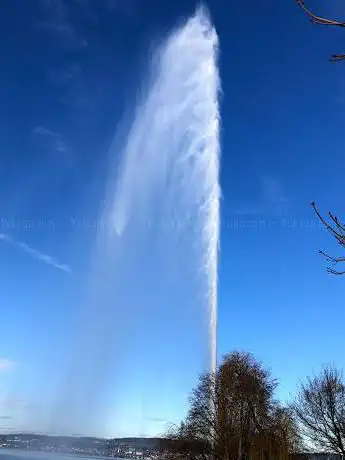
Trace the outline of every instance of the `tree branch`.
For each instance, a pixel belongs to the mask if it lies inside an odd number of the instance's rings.
[[[304,0],[296,0],[297,3],[310,19],[312,23],[320,25],[332,26],[341,27],[345,27],[345,22],[332,19],[325,18],[317,15],[315,14],[305,6],[305,4]],[[333,54],[330,58],[331,63],[332,62],[336,62],[341,60],[345,60],[345,54]]]
[[[345,247],[345,227],[343,223],[333,214],[329,211],[328,215],[332,223],[330,223],[323,217],[317,208],[315,202],[312,202],[311,204],[315,213],[320,221],[324,226],[329,233],[336,239],[340,246]],[[320,250],[319,253],[330,263],[334,266],[339,263],[345,263],[345,256],[334,257],[325,252]],[[345,275],[345,270],[341,271],[337,270],[328,266],[326,271],[331,274],[338,275]]]
[[[309,10],[305,5],[304,0],[296,0],[298,5],[301,7],[310,18],[313,23],[323,25],[329,25],[341,27],[345,27],[345,22],[330,19],[321,17],[316,15]]]

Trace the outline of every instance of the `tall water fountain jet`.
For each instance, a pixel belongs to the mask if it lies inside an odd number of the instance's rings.
[[[114,379],[112,390],[115,395],[116,419],[128,418],[123,424],[121,434],[129,427],[134,435],[134,417],[143,418],[139,430],[147,429],[152,433],[151,421],[158,416],[170,421],[176,414],[171,408],[182,409],[199,372],[208,367],[214,372],[216,365],[217,281],[220,209],[219,162],[219,78],[217,64],[218,37],[205,8],[201,7],[185,24],[173,32],[155,53],[146,93],[139,100],[126,142],[122,145],[117,136],[111,149],[109,183],[103,214],[104,225],[100,227],[91,285],[76,354],[66,387],[64,402],[58,401],[59,421],[66,426],[64,413],[74,413],[73,431],[92,432],[82,423],[90,417],[90,410],[100,413],[101,402],[95,399],[101,394],[107,394],[104,383]],[[202,357],[206,341],[208,345],[207,360]],[[140,416],[138,407],[144,407]]]
[[[140,169],[145,167],[146,180],[141,190],[153,192],[158,183],[168,179],[175,180],[166,189],[175,188],[175,196],[194,218],[191,223],[200,242],[199,253],[202,269],[206,275],[208,284],[207,292],[209,312],[210,368],[213,372],[216,366],[217,286],[220,210],[219,161],[220,154],[219,135],[219,108],[218,104],[219,78],[217,62],[218,38],[205,7],[200,7],[194,16],[182,27],[174,32],[158,52],[156,74],[147,98],[143,105],[139,105],[135,121],[132,128],[124,154],[120,177],[116,188],[114,204],[111,213],[111,223],[117,235],[121,236],[131,224],[132,215],[140,199],[135,183],[144,172]],[[169,201],[170,196],[166,195],[162,198],[166,200],[164,214],[170,224],[175,222],[168,216],[174,217]],[[185,215],[181,214],[176,218],[183,225],[189,225]],[[175,169],[179,171],[183,177],[177,177]]]

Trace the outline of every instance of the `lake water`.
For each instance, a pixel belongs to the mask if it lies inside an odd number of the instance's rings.
[[[0,460],[70,460],[72,459],[95,460],[95,457],[79,456],[75,456],[67,454],[63,454],[51,452],[43,452],[41,451],[37,452],[27,451],[23,451],[19,449],[10,449],[0,448]],[[112,458],[112,460],[119,460],[121,459]],[[98,460],[103,457],[97,457]]]

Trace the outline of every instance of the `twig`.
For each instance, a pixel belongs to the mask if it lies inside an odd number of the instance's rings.
[[[341,27],[345,27],[345,22],[324,18],[316,15],[310,10],[305,6],[304,0],[296,0],[298,5],[303,9],[310,18],[312,22],[317,24],[324,25],[329,25]]]
[[[315,15],[314,13],[305,6],[304,0],[296,0],[296,1],[298,5],[309,17],[312,23],[318,24],[319,25],[334,26],[341,27],[345,27],[345,22],[332,19],[330,19]],[[330,58],[331,63],[332,62],[337,62],[343,60],[345,60],[345,54],[333,54]]]
[[[315,202],[312,202],[311,205],[313,207],[314,211],[319,219],[330,233],[337,239],[340,244],[344,245],[345,243],[344,239],[345,237],[343,234],[336,231],[321,215],[316,206]],[[336,224],[337,226],[339,225],[337,224]]]
[[[317,216],[320,221],[324,226],[338,242],[340,246],[345,247],[345,228],[344,224],[340,222],[338,218],[333,214],[329,211],[328,215],[331,221],[334,225],[328,223],[325,218],[321,215],[316,206],[315,202],[312,202],[311,204]],[[345,262],[345,257],[334,257],[320,250],[319,253],[330,263],[334,265]],[[330,267],[327,267],[327,272],[331,274],[338,275],[345,275],[345,271],[340,271]]]

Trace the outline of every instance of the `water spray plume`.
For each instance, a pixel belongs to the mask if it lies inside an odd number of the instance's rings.
[[[117,425],[126,415],[132,435],[135,430],[134,417],[139,418],[138,433],[143,415],[133,414],[133,401],[144,395],[145,419],[164,419],[174,421],[176,407],[184,411],[188,394],[198,375],[207,366],[213,373],[216,368],[217,284],[220,215],[219,157],[219,110],[218,99],[220,84],[217,64],[218,38],[206,9],[201,7],[186,23],[174,31],[155,53],[147,91],[140,98],[125,142],[115,142],[110,152],[110,175],[103,218],[107,225],[100,229],[88,296],[76,341],[75,353],[66,386],[65,402],[58,403],[60,425],[65,427],[67,418],[73,413],[73,430],[86,433],[85,413],[90,421],[101,405],[98,399],[110,388],[115,399]],[[98,417],[100,427],[105,413]],[[121,432],[127,430],[122,422]]]
[[[208,277],[208,291],[210,314],[210,367],[213,372],[216,367],[217,291],[217,283],[220,213],[219,158],[220,154],[219,137],[219,115],[218,96],[220,83],[217,64],[218,40],[216,32],[211,23],[207,9],[201,6],[187,23],[173,34],[158,52],[158,65],[157,74],[145,103],[138,107],[138,115],[131,131],[125,151],[123,168],[119,181],[112,216],[114,229],[118,235],[122,234],[139,199],[134,183],[138,180],[145,180],[142,176],[142,167],[147,170],[145,187],[154,190],[157,181],[164,180],[169,174],[174,177],[174,168],[184,169],[182,178],[178,178],[179,193],[174,197],[192,208],[188,211],[195,216],[194,230],[201,233],[202,268]],[[182,215],[177,218],[182,220],[186,217]]]

